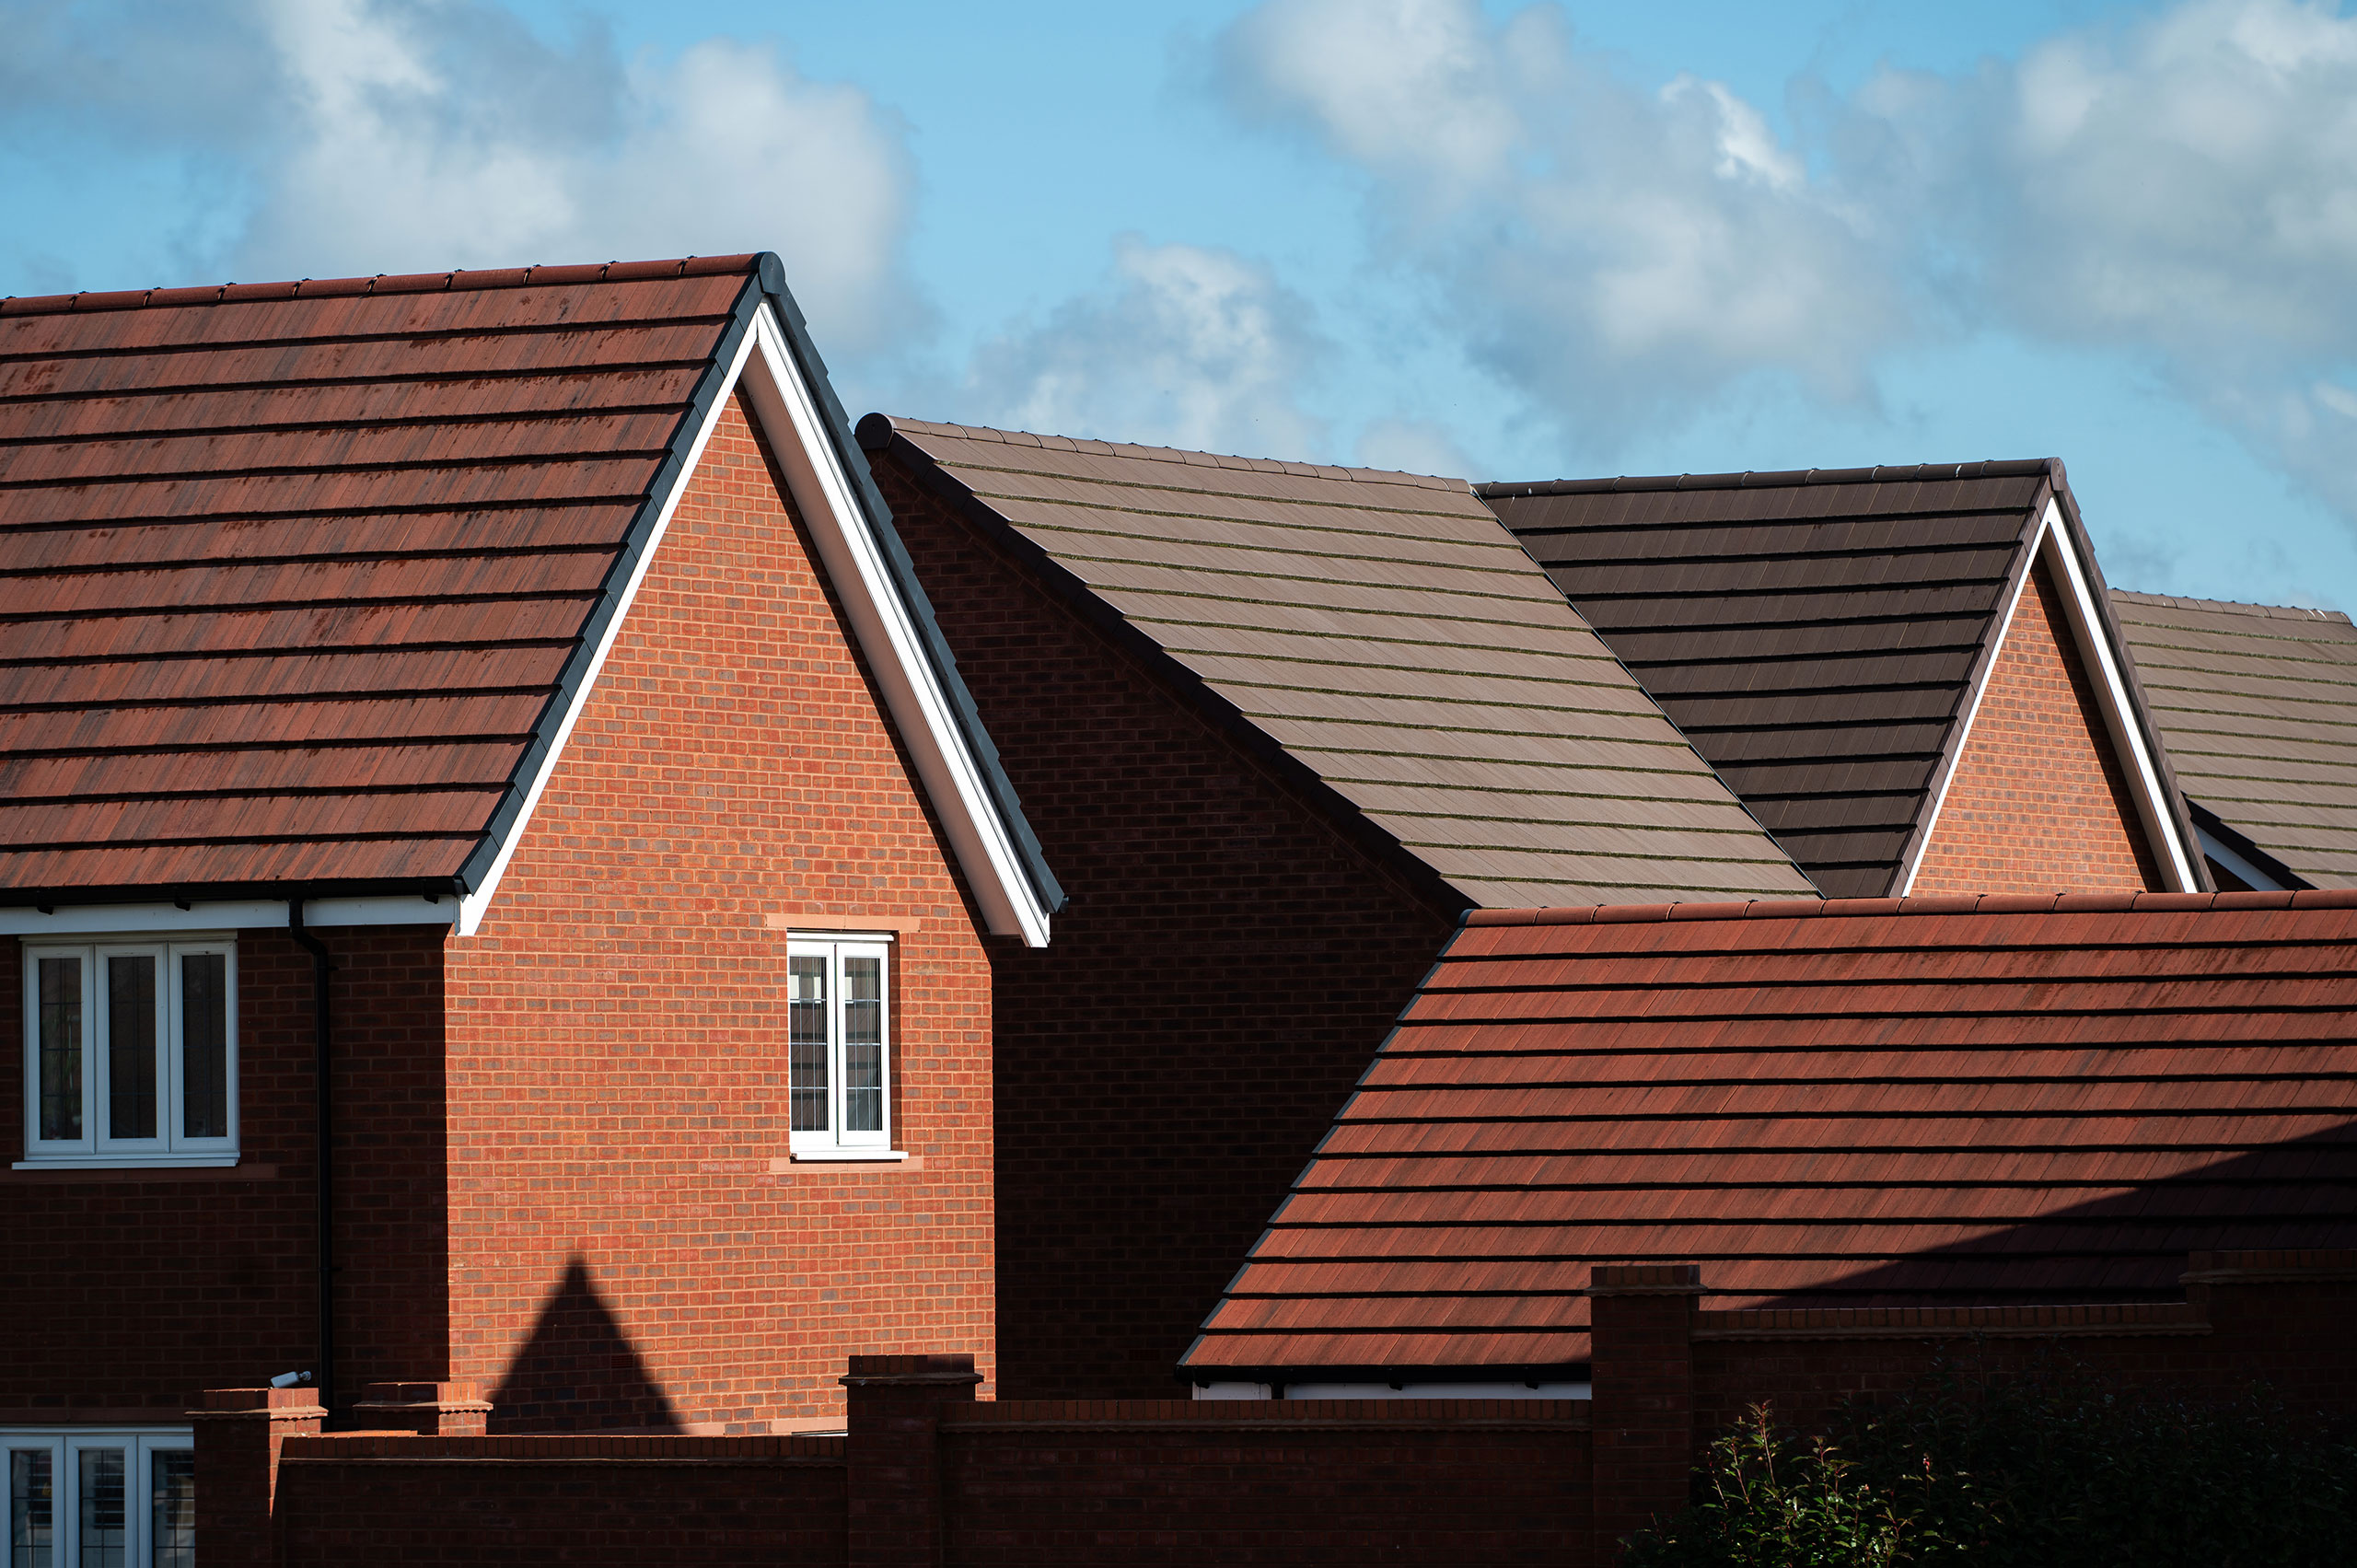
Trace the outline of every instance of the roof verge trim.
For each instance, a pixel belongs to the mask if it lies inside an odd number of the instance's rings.
[[[742,389],[778,459],[857,637],[991,932],[1043,947],[1064,895],[1049,870],[913,575],[784,284],[782,264],[766,253],[760,258],[704,377],[569,668],[540,724],[483,842],[464,867],[457,932],[471,935],[483,919],[633,602],[732,391]]]
[[[2057,462],[2027,549],[2020,552],[2003,620],[1974,674],[1970,702],[1945,752],[1931,802],[1904,851],[1897,890],[1901,898],[1910,893],[1941,817],[1955,773],[1972,735],[1981,703],[2036,565],[2042,563],[2063,587],[2064,617],[2095,685],[2106,731],[2127,775],[2139,821],[2171,892],[2207,891],[2207,879],[2183,804],[2152,731],[2140,690],[2131,688],[2121,642],[2100,598],[2090,546],[2063,507],[2068,487]]]

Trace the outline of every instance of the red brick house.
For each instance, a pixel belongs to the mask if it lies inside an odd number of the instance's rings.
[[[186,1517],[188,1394],[306,1372],[340,1418],[379,1379],[480,1384],[493,1430],[772,1431],[834,1418],[843,1356],[881,1347],[974,1349],[991,1376],[993,1323],[991,949],[1044,944],[1062,894],[1030,835],[771,256],[6,300],[0,317],[0,914],[7,1149],[0,1433],[16,1524],[59,1551],[168,1548]]]
[[[998,1061],[1000,1376],[1009,1397],[1167,1397],[1171,1366],[1466,908],[1808,895],[1810,885],[1461,482],[916,423],[869,414],[859,429],[912,558],[1050,857],[1074,894],[1051,953],[999,955],[993,970]]]
[[[2059,463],[1496,485],[869,417],[859,433],[1024,801],[1075,899],[1053,949],[997,963],[1002,1377],[1018,1397],[1152,1396],[1465,912],[1915,890],[2194,890],[2209,884]]]

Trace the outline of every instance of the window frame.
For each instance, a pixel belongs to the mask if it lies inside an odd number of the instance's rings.
[[[23,1156],[13,1168],[228,1167],[239,1159],[238,943],[233,933],[86,934],[75,938],[22,937]],[[116,1138],[107,1130],[113,1056],[107,1040],[112,1007],[104,970],[110,958],[151,957],[157,964],[156,1035],[157,1133],[147,1138]],[[44,1139],[41,1135],[40,960],[66,956],[80,959],[81,1057],[81,1135],[72,1139]],[[224,959],[223,1107],[226,1132],[216,1137],[194,1137],[185,1133],[186,1021],[180,960],[187,957],[217,955]]]
[[[794,932],[788,936],[786,1114],[790,1156],[796,1161],[900,1160],[908,1156],[894,1146],[896,1128],[892,1104],[897,1079],[893,1060],[895,985],[892,957],[896,944],[888,934]],[[792,1060],[793,959],[820,958],[826,961],[828,1024],[828,1128],[821,1130],[795,1130],[793,1125],[794,1073]],[[881,1072],[879,1128],[872,1131],[846,1131],[843,1101],[847,1090],[844,964],[845,958],[872,958],[878,961]]]
[[[153,1522],[155,1458],[160,1453],[194,1450],[192,1427],[0,1427],[0,1565],[13,1560],[15,1512],[13,1453],[46,1450],[51,1457],[50,1560],[54,1568],[67,1568],[80,1558],[79,1454],[87,1450],[113,1448],[125,1450],[124,1562],[150,1568],[154,1561]]]

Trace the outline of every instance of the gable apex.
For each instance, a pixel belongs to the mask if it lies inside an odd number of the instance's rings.
[[[465,935],[480,923],[620,630],[722,412],[733,395],[741,397],[780,463],[791,499],[811,531],[822,569],[842,601],[853,638],[869,662],[892,719],[992,932],[1042,947],[1065,895],[1044,859],[910,563],[773,253],[759,254],[733,321],[650,495],[632,547],[615,567],[596,635],[583,640],[587,656],[561,696],[563,709],[531,770],[522,770],[493,829],[469,864],[470,888],[458,901],[457,927]]]

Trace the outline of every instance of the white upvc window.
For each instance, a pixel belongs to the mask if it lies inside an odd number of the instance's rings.
[[[234,940],[227,938],[122,938],[72,942],[24,941],[25,1166],[231,1165],[238,1156],[237,963]]]
[[[791,1152],[797,1157],[835,1156],[888,1157],[891,1150],[890,1101],[890,946],[875,938],[834,938],[794,936],[788,946],[788,1086]]]
[[[6,1568],[195,1568],[193,1434],[187,1429],[110,1429],[69,1427],[50,1430],[0,1428],[0,1516],[8,1531]]]

